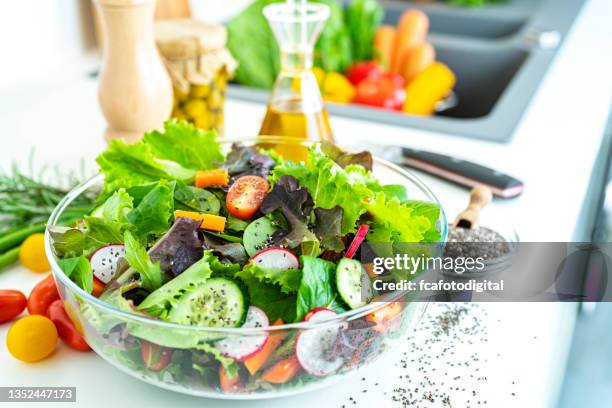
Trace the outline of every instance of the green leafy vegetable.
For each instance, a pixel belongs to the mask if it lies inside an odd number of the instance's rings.
[[[351,65],[354,59],[352,55],[351,44],[351,40],[348,28],[345,22],[345,13],[341,2],[334,0],[319,0],[315,2],[326,4],[330,7],[330,14],[315,46],[314,55],[314,64],[326,71],[343,72]]]
[[[146,311],[155,316],[165,318],[170,310],[175,307],[180,297],[206,281],[212,275],[211,262],[213,255],[207,250],[202,258],[179,275],[151,293],[138,305],[138,309]]]
[[[220,146],[216,141],[216,133],[213,131],[205,131],[192,125],[185,121],[168,120],[164,125],[164,133],[155,130],[144,135],[144,143],[150,146],[153,153],[157,158],[171,161],[177,163],[186,169],[204,170],[213,168],[217,162],[223,160]]]
[[[351,165],[347,169],[343,169],[331,159],[324,154],[320,149],[314,147],[309,149],[307,164],[288,161],[274,169],[271,179],[276,183],[281,177],[289,175],[296,178],[300,186],[306,189],[312,197],[317,208],[331,209],[339,205],[343,210],[343,215],[341,231],[342,235],[356,231],[356,222],[366,210],[362,201],[373,194],[363,182],[363,174],[354,169],[359,168],[365,170],[359,166]]]
[[[332,263],[318,258],[307,256],[302,256],[301,261],[303,265],[302,276],[297,295],[296,306],[296,321],[301,321],[306,313],[317,307],[325,307],[338,312],[343,312],[346,310],[343,306],[335,287],[335,272],[336,266]]]
[[[275,1],[271,0],[256,0],[227,24],[228,38],[227,46],[231,53],[239,62],[235,75],[236,82],[252,87],[270,89],[273,85],[280,68],[279,48],[268,24],[262,12],[264,7]]]
[[[159,262],[153,263],[150,258],[144,246],[139,243],[130,231],[126,231],[124,239],[125,243],[125,258],[131,267],[140,274],[142,285],[146,290],[153,291],[162,286],[164,279],[164,274],[160,267]]]
[[[287,294],[282,292],[280,286],[275,284],[263,282],[258,278],[254,276],[248,271],[243,270],[236,273],[235,277],[239,278],[247,287],[252,305],[259,307],[265,312],[271,321],[274,321],[280,317],[286,322],[291,322],[295,320],[296,306],[296,298],[295,294]]]
[[[294,248],[305,242],[318,242],[317,238],[310,230],[307,225],[308,217],[313,206],[312,199],[307,191],[303,188],[298,187],[297,181],[294,177],[288,176],[282,176],[277,181],[270,193],[265,197],[259,210],[264,214],[269,214],[276,210],[280,210],[288,222],[291,230],[280,236],[280,240],[279,244],[292,248]]]
[[[353,0],[348,6],[346,10],[346,23],[350,37],[352,56],[354,61],[360,61],[371,60],[373,57],[373,44],[376,31],[382,20],[384,15],[384,10],[377,0]]]
[[[355,153],[345,152],[333,143],[326,142],[321,144],[322,151],[330,158],[337,163],[340,167],[345,168],[349,165],[354,164],[359,165],[371,172],[373,165],[373,155],[368,151],[363,151]]]
[[[174,211],[174,183],[170,184],[165,180],[160,180],[140,201],[137,207],[130,211],[126,218],[136,227],[135,232],[140,236],[146,237],[148,234],[159,235],[165,233],[169,227],[169,223]]]
[[[176,208],[184,210],[213,214],[218,214],[221,207],[220,202],[216,195],[207,190],[191,186],[186,186],[182,185],[176,187],[174,193],[174,197],[176,201]]]
[[[127,217],[128,213],[133,209],[133,199],[124,188],[118,190],[101,205],[92,212],[93,216],[123,223],[128,222]]]
[[[256,278],[262,282],[279,285],[283,293],[296,293],[299,287],[301,279],[301,271],[298,269],[271,269],[262,267],[253,262],[251,262],[244,267],[241,273],[241,276],[248,274]]]
[[[316,221],[313,230],[315,234],[324,248],[335,252],[339,252],[343,250],[345,246],[341,238],[341,225],[343,212],[342,207],[338,206],[330,209],[318,208],[314,210]]]
[[[431,229],[435,230],[435,224],[432,224],[433,214],[430,208],[423,208],[419,211],[401,204],[401,203],[396,197],[388,198],[384,193],[380,192],[375,195],[375,197],[366,204],[366,208],[373,218],[374,222],[373,226],[373,230],[368,233],[367,237],[368,241],[377,242],[421,242],[425,240],[427,234]],[[419,212],[427,215],[420,215]]]
[[[59,259],[58,263],[63,272],[81,288],[87,293],[91,293],[93,289],[93,272],[88,259],[83,256],[71,258]]]

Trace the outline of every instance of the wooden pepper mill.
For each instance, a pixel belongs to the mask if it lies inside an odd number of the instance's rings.
[[[459,228],[474,229],[479,226],[479,216],[482,209],[491,202],[493,196],[490,188],[483,186],[475,186],[470,193],[470,200],[467,208],[458,215],[453,225],[455,227]]]
[[[156,47],[153,28],[156,0],[94,0],[102,22],[102,29],[104,40],[104,60],[99,79],[99,102],[108,125],[105,134],[105,139],[122,138],[130,143],[141,138],[144,132],[163,127],[163,122],[170,117],[173,101],[173,93],[171,81]]]

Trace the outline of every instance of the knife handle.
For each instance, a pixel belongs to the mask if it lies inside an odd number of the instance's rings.
[[[503,198],[511,198],[516,197],[522,193],[524,185],[520,180],[487,167],[475,163],[436,153],[407,148],[402,148],[402,164],[425,172],[468,188],[472,188],[480,185],[484,185],[490,188],[494,195]]]

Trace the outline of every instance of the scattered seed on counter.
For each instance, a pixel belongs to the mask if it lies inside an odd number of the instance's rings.
[[[487,361],[476,352],[470,353],[461,360],[459,351],[463,347],[477,347],[485,341],[488,335],[486,324],[481,322],[487,317],[486,311],[477,304],[467,303],[437,303],[430,306],[436,310],[427,314],[397,350],[398,359],[395,365],[400,370],[396,381],[390,384],[388,391],[380,392],[381,398],[389,398],[390,404],[380,404],[384,406],[407,408],[412,407],[433,408],[487,406],[487,401],[476,397],[482,397],[479,387],[485,387],[486,377],[478,375],[478,365]],[[446,372],[438,374],[432,365],[437,361],[450,368]],[[352,397],[348,397],[348,403],[356,407],[365,406],[366,401],[360,404]],[[480,384],[476,389],[466,388],[466,380]],[[362,377],[361,381],[369,384],[369,377]],[[371,381],[373,386],[378,386],[378,382]],[[369,386],[361,391],[365,394]],[[424,341],[419,340],[426,334]]]

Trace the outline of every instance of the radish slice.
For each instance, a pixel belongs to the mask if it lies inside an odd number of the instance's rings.
[[[333,313],[334,315],[337,314],[330,309],[323,307],[316,307],[310,311],[305,315],[303,320],[306,321],[310,321],[311,317],[315,314],[322,311],[325,311]]]
[[[264,346],[268,340],[268,334],[260,335],[247,335],[231,336],[215,342],[215,347],[221,351],[221,353],[238,361],[242,361],[250,357],[260,351]],[[246,320],[242,328],[257,328],[269,326],[269,320],[264,311],[259,308],[251,305],[248,310]]]
[[[252,259],[255,264],[264,268],[280,270],[294,269],[299,267],[299,262],[297,258],[293,253],[286,249],[277,247],[265,249],[257,253]]]
[[[96,277],[106,285],[115,276],[119,259],[123,258],[125,254],[125,247],[121,244],[110,244],[99,249],[91,255],[90,262],[95,277]]]
[[[332,360],[327,359],[331,350],[334,346],[341,326],[334,325],[318,329],[308,329],[297,335],[296,339],[295,350],[297,358],[301,366],[309,373],[318,376],[325,376],[337,370],[342,366],[344,362],[342,358],[338,357]],[[307,314],[309,322],[320,322],[334,318],[337,314],[331,310],[324,308],[317,308]]]
[[[369,230],[369,226],[364,224],[359,226],[359,228],[357,233],[351,243],[344,256],[347,258],[353,258],[357,250],[365,238],[365,237]]]

